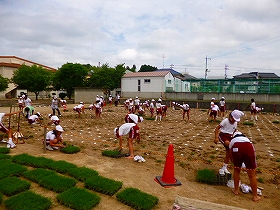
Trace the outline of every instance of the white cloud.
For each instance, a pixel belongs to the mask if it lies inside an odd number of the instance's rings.
[[[44,0],[40,1],[32,0],[21,1],[17,0],[2,1],[0,3],[0,25],[1,29],[0,38],[0,55],[13,55],[56,68],[67,62],[89,63],[95,65],[106,63],[112,66],[122,63],[131,66],[135,64],[138,69],[144,64],[160,67],[174,64],[174,69],[183,72],[187,71],[197,77],[204,77],[206,54],[210,59],[208,65],[211,70],[210,74],[224,74],[224,65],[228,64],[230,68],[228,72],[229,76],[245,72],[253,71],[274,72],[280,76],[280,62],[278,56],[278,49],[280,45],[280,32],[279,28],[280,16],[280,2],[276,0],[221,0],[205,1],[201,0],[191,1],[179,0],[175,2],[155,0],[146,1],[114,0],[102,1],[98,0],[94,1],[88,0],[79,1],[69,0]]]

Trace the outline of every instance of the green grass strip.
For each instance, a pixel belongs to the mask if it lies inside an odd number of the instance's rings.
[[[68,169],[72,168],[76,168],[77,166],[74,164],[67,162],[63,160],[59,160],[61,161],[55,161],[49,164],[48,167],[49,169],[54,170],[57,172],[64,174],[66,174],[68,170]]]
[[[201,169],[203,170],[199,170],[197,171],[196,180],[199,182],[209,184],[215,184],[217,183],[217,179],[216,172],[214,170],[208,169]]]
[[[30,182],[23,180],[22,180],[19,178],[12,176],[14,177],[8,177],[1,180],[0,181],[0,192],[7,196],[11,196],[27,190],[30,188],[31,184]]]
[[[62,176],[55,173],[56,174],[52,174],[46,177],[44,177],[39,181],[39,185],[47,189],[51,190],[55,192],[60,193],[70,188],[75,186],[77,181],[75,179]]]
[[[79,147],[71,145],[67,145],[67,146],[61,149],[60,151],[67,154],[72,154],[80,152],[81,149]]]
[[[52,203],[51,203],[50,199],[49,199],[30,191],[26,191],[14,196],[13,196],[8,199],[4,201],[4,205],[5,204],[7,209],[14,210],[46,210],[50,209]]]
[[[25,178],[37,183],[43,179],[43,178],[56,173],[55,172],[55,171],[45,169],[41,168],[35,168],[37,169],[29,170],[27,171],[22,174]]]
[[[51,160],[53,159],[49,159],[44,157],[36,157],[26,154],[18,154],[20,155],[16,155],[12,158],[13,162],[24,165],[27,165],[32,167],[41,168],[48,168],[48,165],[55,161]]]
[[[73,209],[78,210],[89,210],[96,206],[100,202],[101,198],[97,195],[88,191],[85,189],[73,187],[69,189],[58,195],[57,196],[57,200],[62,204]]]
[[[96,176],[92,178],[85,181],[85,186],[87,189],[94,190],[94,191],[109,195],[113,195],[121,188],[123,183],[119,181],[117,181],[103,177],[99,176]]]
[[[116,158],[124,157],[126,155],[124,154],[123,154],[120,152],[116,150],[105,150],[103,151],[102,152],[103,157],[104,156]]]
[[[159,200],[158,198],[154,196],[143,192],[137,189],[133,188],[127,188],[117,194],[116,196],[118,201],[119,201],[135,209],[142,210],[149,210],[153,209],[156,204],[157,206],[157,204]]]
[[[91,169],[84,167],[78,167],[76,168],[70,168],[67,173],[68,175],[73,177],[80,181],[84,182],[86,180],[98,175],[98,172],[92,169]]]
[[[4,147],[0,147],[0,154],[8,154],[10,152],[10,148]]]
[[[2,179],[11,176],[20,176],[23,172],[27,171],[27,168],[21,165],[12,163],[10,160],[0,160],[0,179]]]
[[[0,160],[3,159],[10,159],[12,157],[10,155],[4,154],[0,154]]]

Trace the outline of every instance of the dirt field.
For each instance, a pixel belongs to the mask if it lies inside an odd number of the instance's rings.
[[[58,160],[65,160],[80,166],[85,166],[98,171],[100,175],[123,182],[123,187],[133,187],[158,197],[159,202],[155,209],[160,210],[172,208],[174,200],[177,195],[195,199],[249,209],[280,209],[280,137],[279,133],[280,125],[271,122],[275,120],[280,120],[280,116],[275,116],[268,113],[259,115],[259,119],[254,126],[246,126],[242,123],[250,119],[249,111],[237,127],[253,141],[257,153],[258,169],[257,177],[264,182],[258,185],[264,188],[261,202],[256,203],[251,201],[252,193],[246,194],[241,193],[236,197],[227,186],[201,184],[195,181],[196,171],[205,168],[214,169],[217,173],[222,164],[225,153],[221,144],[215,145],[213,132],[218,123],[208,122],[205,110],[191,109],[191,123],[182,120],[181,110],[172,110],[168,107],[167,116],[160,122],[145,120],[140,124],[141,140],[139,144],[134,142],[135,154],[145,157],[146,163],[138,163],[126,158],[111,158],[102,156],[101,152],[106,149],[117,149],[118,143],[113,133],[115,127],[124,123],[124,118],[127,112],[122,106],[105,106],[100,121],[96,119],[94,113],[89,110],[80,118],[72,110],[73,105],[68,105],[69,112],[62,112],[61,124],[65,130],[63,137],[66,142],[81,147],[81,152],[74,154],[65,154],[58,151],[48,151],[44,154],[42,142],[45,127],[37,125],[31,126],[24,120],[20,122],[20,131],[27,139],[25,144],[18,144],[16,148],[11,151],[12,155],[26,153],[36,156],[42,156]],[[174,145],[175,165],[175,178],[182,182],[181,186],[165,188],[154,181],[154,177],[163,175],[167,151],[170,144]],[[100,194],[102,202],[94,209],[132,209],[127,206],[118,202],[115,197],[111,197]],[[69,209],[58,204],[55,198],[56,194],[40,187],[33,183],[31,189],[53,200],[53,210]],[[43,113],[45,125],[48,121],[47,114],[51,113],[51,107],[42,105],[37,105],[34,110]],[[244,171],[241,182],[249,185],[249,179]],[[0,112],[9,112],[9,108],[0,107]],[[17,122],[12,122],[13,131],[17,130]],[[129,148],[125,147],[123,152],[127,153]],[[233,167],[229,170],[233,173]],[[53,127],[48,127],[49,131]],[[126,146],[126,137],[124,143]]]

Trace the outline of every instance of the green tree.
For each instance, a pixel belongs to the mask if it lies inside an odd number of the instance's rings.
[[[10,79],[3,77],[1,74],[0,76],[0,91],[4,91],[8,88],[9,80]]]
[[[76,63],[75,64],[71,63],[66,63],[60,68],[59,68],[57,72],[55,72],[53,79],[53,85],[56,90],[58,90],[62,89],[66,90],[68,98],[71,99],[71,97],[74,91],[74,87],[83,87],[85,84],[86,78],[88,75],[88,69],[84,65]]]
[[[38,98],[39,92],[42,91],[46,90],[46,89],[51,83],[51,78],[52,72],[41,67],[36,65],[30,66],[23,65],[14,71],[12,79],[11,79],[14,84],[18,85],[18,88],[25,89],[26,89],[31,92],[34,92],[36,96],[36,101]]]
[[[94,66],[91,71],[91,75],[88,81],[88,85],[92,87],[99,88],[103,89],[104,94],[108,94],[117,87],[118,89],[121,85],[121,79],[124,74],[126,70],[124,64],[120,64],[118,65],[114,68],[109,67],[108,63],[104,64],[100,67],[96,67]]]
[[[157,67],[155,67],[148,65],[145,64],[141,66],[139,72],[150,72],[158,70],[157,69]]]

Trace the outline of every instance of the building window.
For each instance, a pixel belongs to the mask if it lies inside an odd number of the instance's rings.
[[[141,90],[141,80],[138,80],[138,92],[142,91]]]
[[[170,80],[168,80],[168,84],[171,84],[173,82]]]
[[[150,83],[150,79],[144,79],[144,83]]]

